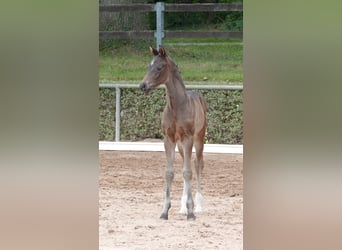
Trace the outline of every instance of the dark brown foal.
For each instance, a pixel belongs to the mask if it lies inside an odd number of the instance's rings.
[[[164,48],[160,47],[159,51],[151,47],[149,48],[154,57],[150,64],[148,71],[140,85],[140,89],[145,93],[147,93],[163,83],[166,87],[166,92],[167,104],[164,110],[162,118],[162,126],[164,137],[164,144],[167,161],[165,179],[166,177],[166,190],[165,195],[164,208],[160,218],[164,219],[168,219],[168,212],[171,206],[170,196],[171,188],[171,184],[174,177],[174,169],[173,165],[175,157],[175,148],[177,144],[180,153],[183,159],[183,171],[184,185],[180,213],[187,213],[187,220],[195,220],[194,210],[193,212],[194,204],[192,194],[191,181],[192,177],[191,162],[192,149],[195,145],[196,154],[195,167],[197,178],[196,207],[195,212],[202,212],[201,202],[202,198],[200,184],[200,174],[204,166],[203,159],[203,153],[204,139],[206,128],[206,111],[207,109],[205,100],[203,96],[197,93],[191,91],[187,91],[179,72],[176,64],[167,55]]]

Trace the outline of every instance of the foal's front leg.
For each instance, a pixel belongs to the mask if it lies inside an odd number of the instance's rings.
[[[163,211],[160,217],[162,219],[168,220],[168,212],[171,206],[170,194],[171,190],[171,186],[174,176],[174,171],[173,164],[175,157],[175,145],[177,145],[167,138],[164,139],[164,144],[167,161],[166,169],[165,173],[166,187],[164,202],[164,206]]]
[[[195,216],[193,212],[194,204],[192,194],[191,182],[192,178],[191,162],[191,158],[193,142],[192,138],[188,138],[183,141],[183,151],[184,155],[183,164],[183,175],[184,181],[183,194],[182,201],[186,196],[186,206],[188,214],[187,215],[187,219],[190,220],[195,220]]]

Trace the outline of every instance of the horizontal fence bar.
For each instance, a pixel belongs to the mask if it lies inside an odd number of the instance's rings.
[[[243,32],[235,31],[164,31],[165,35],[165,38],[243,38]]]
[[[229,90],[243,90],[243,85],[190,85],[192,84],[184,86],[188,89],[202,89]],[[104,83],[100,83],[99,86],[99,88],[139,88],[139,84],[126,84]],[[157,87],[159,88],[165,88],[164,84],[161,86]]]
[[[99,11],[106,12],[117,12],[126,11],[145,12],[152,12],[156,11],[154,9],[155,4],[113,4],[109,5],[100,5],[99,7]]]
[[[154,37],[154,31],[100,31],[99,34],[99,38],[102,39],[146,39],[150,38],[153,39]]]
[[[243,11],[243,5],[240,3],[222,4],[224,3],[204,3],[200,4],[165,4],[165,11],[170,12],[196,12],[200,11],[204,12],[208,12],[229,11]]]
[[[168,4],[164,3],[165,11],[168,12],[199,12],[197,11],[206,12],[211,12],[234,11],[243,11],[243,4],[239,3],[231,3],[227,4],[221,3],[213,3],[191,4]],[[124,11],[147,12],[155,12],[154,8],[155,4],[112,4],[108,5],[100,5],[99,10],[103,12],[118,12]]]
[[[243,38],[243,32],[235,31],[164,31],[165,38]],[[99,34],[100,39],[143,39],[154,38],[154,31],[124,31],[126,32],[120,31],[100,31]]]
[[[241,42],[230,42],[226,41],[228,42],[164,42],[164,45],[167,46],[213,46],[222,45],[239,46],[243,46],[243,43]]]

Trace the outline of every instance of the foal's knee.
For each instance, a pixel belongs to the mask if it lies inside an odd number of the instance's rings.
[[[165,178],[168,180],[172,181],[174,177],[174,172],[169,170],[168,169],[165,173]]]
[[[192,178],[192,171],[190,170],[184,170],[183,172],[183,176],[184,180],[191,180]]]

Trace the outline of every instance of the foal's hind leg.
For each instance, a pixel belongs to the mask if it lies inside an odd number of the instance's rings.
[[[175,146],[176,144],[172,142],[169,138],[165,137],[164,142],[165,151],[167,160],[166,173],[165,171],[166,188],[164,202],[164,206],[163,211],[160,217],[162,219],[168,220],[168,212],[171,206],[170,194],[171,190],[171,184],[173,180],[174,176],[174,171],[173,164],[175,156]]]
[[[204,149],[203,139],[201,138],[196,138],[194,144],[196,152],[195,164],[195,168],[197,180],[197,189],[195,199],[195,212],[202,212],[202,197],[200,183],[200,176],[204,166],[203,155],[203,147]]]

